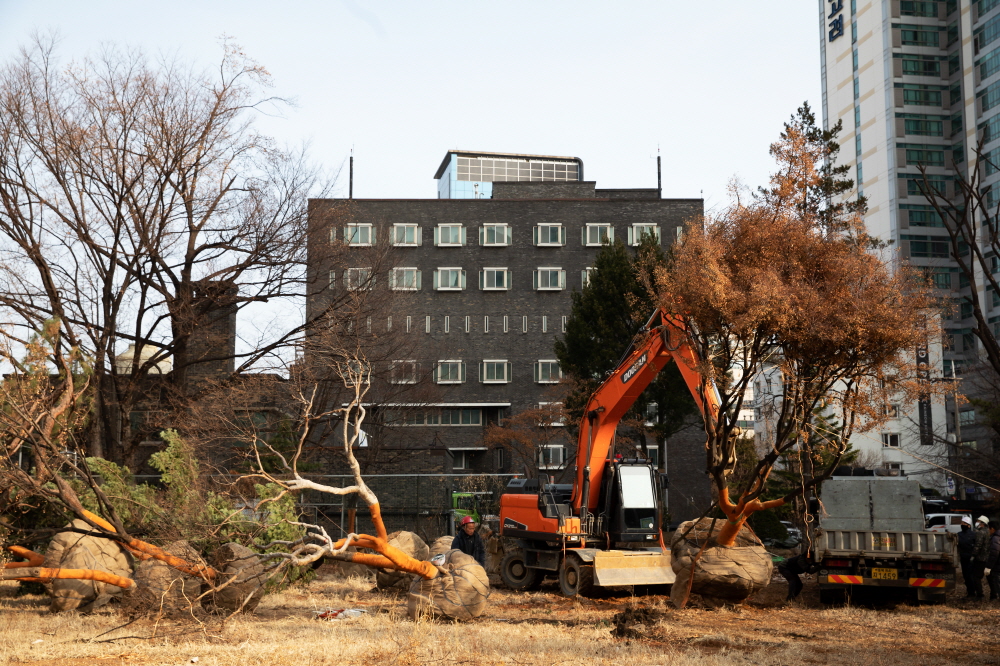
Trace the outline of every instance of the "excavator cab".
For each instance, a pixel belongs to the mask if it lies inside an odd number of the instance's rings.
[[[637,543],[657,543],[661,522],[660,506],[657,499],[662,494],[659,487],[659,476],[648,461],[636,459],[607,461],[599,504],[602,509],[598,515],[594,531],[595,536],[605,543],[620,544],[624,547]]]

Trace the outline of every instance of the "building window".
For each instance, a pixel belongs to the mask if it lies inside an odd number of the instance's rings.
[[[373,288],[375,280],[371,268],[348,268],[345,272],[345,284],[346,288],[352,290],[369,289]]]
[[[511,380],[511,364],[505,360],[483,360],[480,365],[480,381],[483,383],[509,383]]]
[[[398,360],[392,362],[390,372],[390,381],[394,384],[413,384],[417,383],[417,361],[413,360]]]
[[[440,268],[434,271],[433,276],[434,290],[464,290],[466,287],[466,272],[460,268]]]
[[[456,161],[456,180],[463,181],[496,182],[513,181],[576,181],[579,177],[578,164],[574,162],[558,162],[523,159],[458,157]]]
[[[503,315],[503,332],[505,333],[509,332],[509,320],[507,315]]]
[[[347,224],[345,232],[345,240],[349,246],[369,246],[375,243],[375,233],[372,224]]]
[[[541,332],[546,333],[548,328],[547,325],[547,317],[548,316],[544,315],[541,318]]]
[[[429,334],[431,331],[431,317],[432,316],[429,315],[425,316],[425,332]]]
[[[440,421],[441,425],[481,425],[482,421],[482,409],[475,409],[464,408],[462,409],[442,409]]]
[[[909,241],[911,257],[942,258],[948,258],[950,254],[950,243],[946,238],[941,237],[901,234],[900,237],[902,241]]]
[[[398,246],[420,246],[422,239],[421,228],[414,224],[393,224],[393,245]]]
[[[938,149],[931,149],[936,147],[911,145],[905,146],[905,159],[907,165],[945,166],[944,150]]]
[[[932,59],[915,58],[911,57],[902,59],[902,71],[903,75],[925,76],[935,77],[939,78],[941,75],[941,61]]]
[[[932,1],[906,0],[900,1],[900,14],[903,16],[911,16],[933,18],[938,18],[938,2]]]
[[[510,226],[506,224],[490,224],[481,226],[479,231],[480,237],[479,242],[481,246],[509,246],[512,242],[512,230]]]
[[[534,365],[534,381],[537,383],[558,383],[562,378],[561,370],[557,360],[539,360]]]
[[[567,328],[568,318],[567,316],[562,316],[561,319],[561,331],[562,333],[566,333]]]
[[[471,469],[471,459],[472,451],[464,450],[451,450],[452,458],[453,456],[452,465],[453,470],[462,470]]]
[[[397,267],[392,270],[391,275],[391,288],[394,290],[419,290],[421,287],[421,271],[416,268],[402,267]]]
[[[466,244],[466,229],[461,225],[438,225],[434,230],[434,245],[445,247],[452,246],[462,246]]]
[[[411,332],[412,318],[412,316],[406,316],[405,325],[405,330],[407,333]]]
[[[522,333],[527,333],[528,331],[528,317],[523,315],[522,320]]]
[[[479,282],[481,290],[508,290],[510,286],[511,272],[504,268],[486,268],[479,272]]]
[[[337,271],[332,269],[329,273],[329,287],[334,288],[336,284],[336,275]]]
[[[566,457],[566,447],[562,445],[544,445],[539,451],[539,468],[561,468],[565,465]]]
[[[882,433],[882,439],[883,447],[887,447],[898,448],[900,445],[900,435],[897,433]]]
[[[454,384],[466,382],[466,374],[465,363],[460,360],[444,360],[438,362],[435,371],[435,382],[439,384]]]
[[[543,402],[538,404],[538,408],[542,413],[542,419],[539,426],[561,427],[566,425],[566,421],[563,402]]]
[[[483,332],[485,333],[489,333],[489,317],[488,315],[484,315],[483,326]]]
[[[467,315],[464,319],[464,331],[465,333],[469,333],[471,329],[471,317]]]
[[[505,467],[505,453],[504,449],[500,448],[494,449],[495,461],[495,466],[497,470],[503,470]]]
[[[565,271],[560,268],[543,268],[533,271],[533,288],[536,290],[560,290],[565,288]]]
[[[385,421],[388,424],[397,424],[409,426],[440,425],[440,415],[437,411],[407,410],[400,412],[392,411],[386,412]]]
[[[600,246],[606,243],[613,242],[613,228],[608,224],[587,224],[583,230],[583,245],[593,247]]]
[[[960,426],[970,426],[974,425],[976,421],[976,417],[975,410],[963,410],[959,412],[959,422]]]
[[[581,280],[582,288],[589,286],[592,274],[596,269],[592,267],[587,267],[581,271]]]
[[[632,224],[628,231],[628,244],[634,246],[638,246],[641,242],[644,236],[649,235],[653,237],[658,244],[660,241],[660,231],[658,225],[646,224]]]
[[[565,228],[560,224],[552,224],[548,225],[539,225],[534,227],[533,234],[533,241],[536,246],[560,246],[565,245]]]
[[[914,46],[935,47],[939,47],[939,32],[936,28],[932,28],[928,26],[912,25],[905,24],[900,26],[901,40],[903,46]]]
[[[445,334],[450,332],[450,316],[446,315],[445,317],[444,315],[444,330]]]

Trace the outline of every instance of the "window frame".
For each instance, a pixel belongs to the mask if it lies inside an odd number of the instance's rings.
[[[897,432],[887,432],[882,434],[882,444],[883,448],[900,448],[901,444],[901,435]]]
[[[536,269],[533,273],[533,286],[535,291],[558,291],[565,290],[566,286],[565,271],[561,267],[543,266]],[[541,286],[541,274],[543,271],[550,274],[556,273],[558,286]]]
[[[543,427],[563,427],[567,426],[565,413],[561,413],[558,421],[546,422],[544,421],[538,424]],[[557,406],[556,408],[561,412],[565,407],[564,402],[559,401],[557,402],[541,402],[537,403],[538,409],[543,410],[551,406]]]
[[[413,359],[402,359],[391,361],[390,368],[390,384],[405,385],[418,383],[419,364],[417,360]],[[410,365],[412,372],[407,376],[401,376],[400,369],[405,365]]]
[[[510,291],[511,271],[504,267],[484,267],[479,273],[479,278],[480,290],[485,291]],[[494,286],[488,286],[487,281],[487,273],[504,273],[504,286],[500,287]]]
[[[614,227],[609,223],[587,223],[583,228],[583,245],[587,247],[600,247],[607,243],[613,243],[614,239]],[[590,229],[607,229],[606,241],[592,242],[590,238]]]
[[[538,469],[565,469],[567,462],[567,447],[563,444],[546,444],[539,447],[538,454]],[[556,463],[551,462],[545,462],[546,452],[559,450],[560,462]]]
[[[366,290],[370,290],[374,288],[376,279],[371,267],[350,267],[345,269],[344,282],[345,289],[352,291]],[[357,284],[350,276],[360,274],[363,270],[365,278]]]
[[[544,223],[533,226],[533,239],[535,247],[561,247],[566,245],[566,229],[564,225],[560,223]],[[542,228],[551,229],[556,229],[556,233],[557,241],[554,242],[550,240],[542,241]]]
[[[488,224],[483,224],[479,229],[479,245],[485,247],[506,247],[512,245],[512,229],[511,225],[504,223],[492,223]],[[502,230],[503,242],[489,242],[487,238],[489,229],[495,229],[494,236],[496,237],[497,233]]]
[[[563,374],[557,359],[539,359],[534,363],[533,382],[539,384],[557,384],[561,382],[563,378]],[[551,370],[548,379],[542,379],[542,375],[541,370],[542,364],[550,365],[554,365],[557,370],[558,377],[553,380]]]
[[[466,245],[466,228],[463,224],[449,223],[445,224],[443,223],[434,226],[434,245],[437,247],[461,247]],[[443,229],[457,229],[458,240],[454,242],[450,240],[447,242],[442,241]]]
[[[466,370],[464,361],[460,359],[444,359],[436,362],[434,370],[434,384],[461,384],[466,382]],[[457,366],[458,374],[458,379],[441,379],[441,368],[445,365],[453,365]],[[449,377],[453,374],[449,371]]]
[[[511,382],[512,368],[512,364],[506,359],[483,359],[480,363],[479,375],[480,383],[485,384],[507,384]],[[503,371],[503,379],[487,379],[487,365],[490,364],[501,367]]]
[[[659,225],[650,223],[634,223],[629,226],[628,241],[628,245],[635,247],[640,245],[643,234],[646,230],[652,229],[652,234],[655,238],[657,243],[661,244],[661,235]]]
[[[344,233],[345,244],[351,247],[369,247],[375,244],[375,229],[373,224],[369,223],[349,223],[345,226]],[[352,233],[352,229],[356,232],[363,230],[368,230],[368,242],[356,242],[351,238],[356,234]]]
[[[394,223],[392,227],[392,245],[396,247],[416,247],[422,245],[422,230],[419,225],[411,223]],[[405,230],[411,228],[414,230],[414,241],[410,242],[398,240],[398,233],[403,230],[405,238]]]
[[[434,291],[464,291],[466,288],[466,271],[459,267],[438,267],[434,272]],[[457,272],[458,276],[458,286],[442,286],[441,275],[443,271],[453,272]]]
[[[390,272],[390,289],[394,291],[417,291],[421,290],[421,271],[416,267],[393,267]],[[412,271],[414,275],[414,286],[400,286],[399,279],[401,272]]]

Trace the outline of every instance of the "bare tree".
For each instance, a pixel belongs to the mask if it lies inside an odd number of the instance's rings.
[[[198,390],[207,369],[240,371],[273,358],[310,324],[302,320],[267,328],[236,351],[230,323],[249,306],[307,296],[327,286],[306,272],[306,201],[324,190],[322,175],[300,153],[283,149],[253,128],[253,115],[279,101],[264,94],[270,83],[267,71],[228,42],[215,72],[198,72],[178,62],[152,62],[139,51],[107,48],[95,57],[64,65],[58,62],[51,42],[39,39],[0,71],[0,317],[8,334],[21,344],[49,318],[59,318],[65,345],[79,350],[93,367],[91,433],[87,445],[92,454],[130,463],[143,433],[130,429],[129,418],[140,398],[149,396],[149,374],[169,358],[173,369],[158,386],[169,406],[183,402]],[[118,364],[115,357],[134,344],[132,357]]]
[[[487,426],[483,438],[484,444],[491,449],[501,449],[511,456],[511,468],[517,470],[523,469],[533,478],[539,477],[543,471],[548,474],[551,467],[559,467],[559,474],[564,473],[566,469],[572,469],[572,465],[566,459],[553,462],[549,451],[553,448],[560,449],[564,452],[570,449],[566,425],[568,414],[561,402],[552,402],[533,409],[525,409],[499,423],[492,423]]]

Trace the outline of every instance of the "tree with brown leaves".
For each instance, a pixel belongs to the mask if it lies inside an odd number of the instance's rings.
[[[734,203],[720,213],[689,225],[674,250],[673,264],[652,276],[663,308],[686,318],[692,324],[691,343],[704,361],[699,369],[705,391],[713,381],[721,397],[721,413],[705,420],[707,469],[719,507],[728,518],[718,538],[719,545],[731,546],[741,526],[753,512],[775,507],[806,493],[832,473],[839,463],[852,433],[874,430],[885,420],[886,404],[914,399],[931,388],[919,382],[912,354],[918,345],[937,333],[927,313],[934,303],[920,282],[904,269],[894,265],[866,234],[859,207],[828,208],[819,193],[830,187],[821,167],[831,137],[816,136],[809,116],[799,112],[771,150],[780,167],[762,197],[741,198],[737,191]],[[775,413],[765,439],[758,444],[764,453],[742,485],[731,487],[737,442],[735,418],[753,381],[769,368],[777,377]],[[760,499],[771,470],[781,456],[793,453],[811,461],[813,444],[827,440],[810,430],[816,410],[824,406],[843,424],[839,447],[822,469],[801,465],[801,480],[786,496],[766,502]]]

